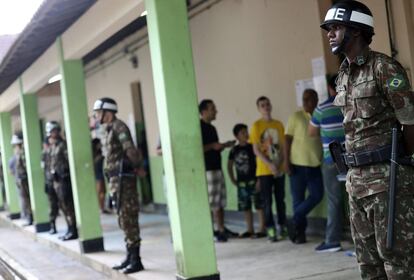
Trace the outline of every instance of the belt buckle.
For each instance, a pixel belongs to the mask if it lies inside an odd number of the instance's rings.
[[[357,162],[354,154],[346,154],[345,157],[346,162],[348,166],[356,166]]]

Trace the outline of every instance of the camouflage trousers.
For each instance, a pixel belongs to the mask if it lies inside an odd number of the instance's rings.
[[[53,187],[56,193],[58,200],[59,207],[60,207],[64,215],[66,222],[68,226],[76,226],[76,220],[74,208],[73,198],[71,184],[69,180],[63,180],[61,181],[54,181],[53,183]]]
[[[352,235],[356,249],[357,259],[361,274],[362,279],[414,279],[414,194],[405,193],[397,195],[396,200],[394,231],[394,246],[392,250],[386,250],[387,226],[388,200],[388,192],[383,192],[357,199],[350,196],[350,218]]]
[[[130,177],[122,178],[122,182],[120,182],[119,177],[111,177],[109,181],[110,186],[111,194],[114,198],[114,191],[116,194],[116,196],[120,195],[119,199],[120,205],[116,205],[120,208],[118,212],[118,223],[120,227],[124,232],[125,237],[124,239],[128,248],[135,247],[140,245],[140,231],[138,221],[139,203],[138,199],[138,195],[136,183],[136,177]]]
[[[53,186],[53,183],[48,183],[51,185],[47,187],[47,194],[49,202],[49,221],[51,222],[55,222],[56,219],[58,214],[59,208],[59,202],[57,194]]]
[[[22,179],[20,180],[16,180],[22,202],[23,213],[27,216],[28,216],[32,215],[32,211],[30,199],[30,194],[29,190],[28,181],[27,179]]]

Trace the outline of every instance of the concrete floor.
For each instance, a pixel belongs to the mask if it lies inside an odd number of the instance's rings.
[[[0,215],[1,224],[0,237],[0,255],[7,256],[16,263],[18,267],[34,275],[38,279],[55,279],[58,274],[60,280],[71,279],[130,279],[153,280],[175,279],[175,263],[167,216],[152,214],[141,214],[140,219],[142,238],[142,249],[143,263],[146,270],[126,277],[110,268],[114,263],[118,263],[124,255],[124,249],[122,232],[118,229],[115,215],[103,215],[101,219],[104,233],[104,240],[105,252],[81,255],[77,241],[61,242],[56,235],[52,236],[46,233],[34,234],[33,227],[21,228],[22,220],[10,222],[4,212]],[[355,258],[349,256],[344,252],[318,254],[313,251],[322,239],[310,236],[306,245],[295,245],[287,240],[280,241],[276,243],[269,243],[264,239],[232,239],[227,243],[215,243],[221,279],[228,280],[271,280],[298,279],[321,280],[329,279],[342,280],[360,279]],[[66,228],[61,218],[59,218],[58,229],[62,234]],[[239,231],[243,230],[239,224],[228,224],[231,229]],[[345,250],[352,250],[352,245],[346,241],[343,245]]]

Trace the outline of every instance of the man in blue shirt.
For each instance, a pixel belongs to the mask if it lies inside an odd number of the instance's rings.
[[[325,241],[314,249],[318,252],[334,252],[342,250],[340,243],[343,226],[343,184],[338,181],[336,177],[338,172],[330,154],[328,144],[337,139],[341,144],[345,141],[343,128],[342,124],[343,120],[343,116],[340,108],[332,105],[336,95],[335,86],[336,75],[329,80],[328,84],[329,98],[318,106],[313,113],[308,132],[310,136],[320,136],[323,144],[324,162],[322,168],[323,179],[328,202],[328,212]]]

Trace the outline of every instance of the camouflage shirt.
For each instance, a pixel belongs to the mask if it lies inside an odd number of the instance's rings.
[[[395,60],[383,54],[367,49],[350,64],[346,58],[339,70],[336,89],[337,93],[334,104],[341,107],[344,117],[343,123],[346,136],[346,152],[354,152],[372,150],[391,144],[391,130],[398,122],[404,125],[414,125],[414,96],[406,73],[402,66]],[[383,163],[368,166],[352,168],[348,171],[347,189],[350,194],[356,197],[363,197],[387,190],[389,178],[389,164]]]
[[[50,183],[53,181],[53,177],[51,173],[51,167],[50,169],[51,163],[51,157],[50,155],[51,149],[49,145],[48,147],[44,147],[43,151],[42,149],[42,154],[41,165],[44,170],[45,177],[46,183]]]
[[[55,174],[60,178],[65,178],[69,177],[69,166],[67,148],[66,142],[63,139],[59,138],[54,143],[50,144],[49,149],[49,157],[50,162],[45,166],[49,165],[50,171],[51,174]]]
[[[22,147],[16,154],[16,165],[15,167],[16,171],[16,175],[17,179],[21,180],[27,178],[26,163],[24,150]]]
[[[140,154],[134,145],[129,129],[125,123],[119,119],[115,118],[111,123],[104,125],[104,133],[102,141],[104,151],[106,151],[104,167],[105,172],[111,176],[114,176],[119,173],[121,161],[124,160],[124,168],[129,167],[133,168],[138,166],[141,160]]]

